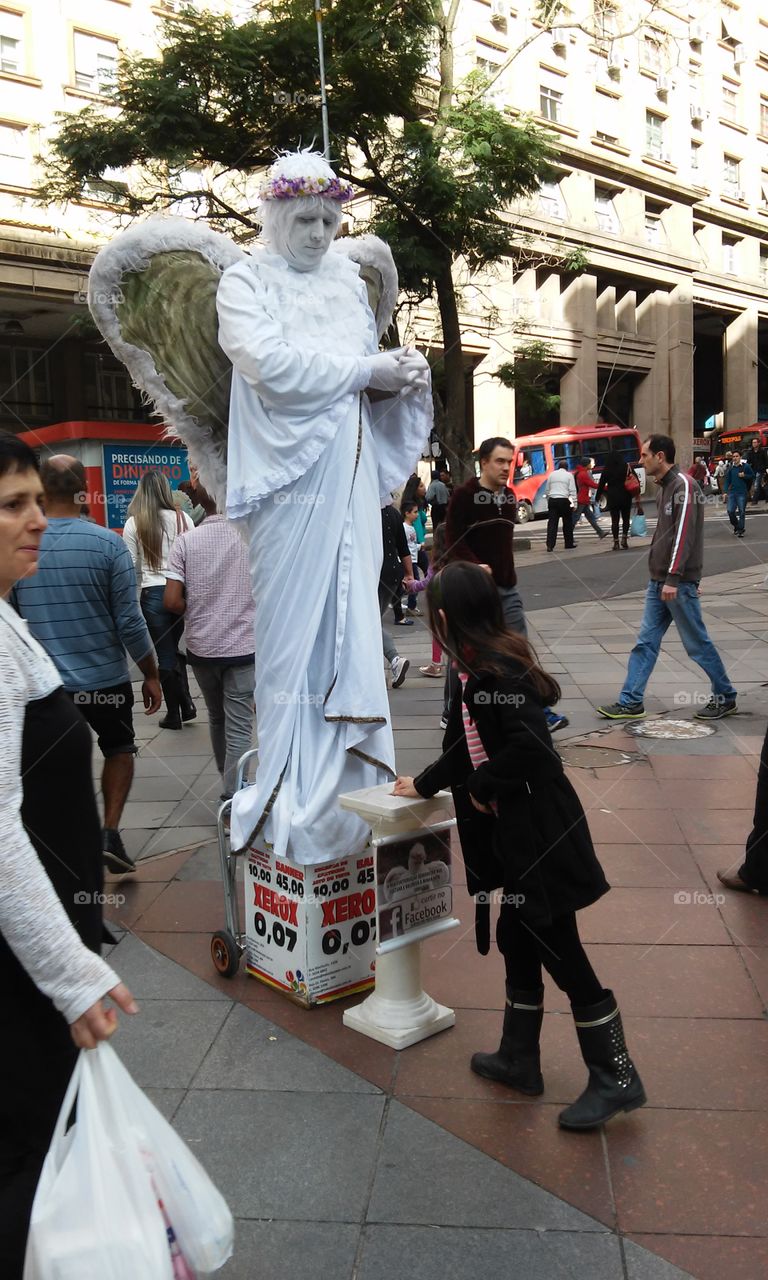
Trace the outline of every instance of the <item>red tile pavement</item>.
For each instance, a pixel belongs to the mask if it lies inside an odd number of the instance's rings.
[[[229,982],[214,973],[209,954],[210,933],[224,924],[221,885],[213,881],[172,879],[191,853],[144,863],[116,914],[158,950],[497,1160],[703,1280],[756,1280],[768,1271],[768,1020],[768,901],[727,893],[715,878],[717,866],[738,864],[750,822],[757,760],[743,755],[655,755],[638,768],[574,771],[613,891],[581,915],[583,933],[601,982],[615,990],[624,1013],[628,1040],[650,1095],[647,1108],[613,1120],[603,1134],[566,1135],[556,1125],[558,1107],[579,1093],[585,1078],[566,998],[547,980],[542,1048],[546,1090],[541,1099],[527,1099],[474,1076],[467,1065],[473,1050],[496,1047],[504,998],[503,964],[495,949],[484,958],[475,950],[471,907],[461,873],[456,876],[456,900],[462,928],[430,940],[422,949],[423,986],[437,999],[457,1009],[456,1028],[399,1054],[343,1027],[342,1010],[360,997],[307,1012],[241,972]],[[719,804],[725,786],[732,804]]]
[[[628,1237],[643,1247],[662,1256],[675,1265],[701,1280],[758,1280],[768,1274],[768,1238],[749,1238],[734,1236],[721,1237],[674,1235],[649,1235],[633,1233]]]

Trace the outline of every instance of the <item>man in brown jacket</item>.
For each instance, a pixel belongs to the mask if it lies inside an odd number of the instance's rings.
[[[624,686],[617,702],[598,707],[598,715],[611,720],[641,719],[645,714],[643,700],[645,689],[655,666],[663,638],[670,625],[674,620],[688,656],[700,666],[710,679],[712,692],[709,701],[695,713],[695,719],[716,720],[735,712],[737,694],[729,679],[720,656],[708,634],[702,616],[698,593],[703,563],[704,494],[690,475],[683,475],[675,464],[675,444],[669,436],[653,435],[643,443],[639,462],[658,487],[658,518],[649,553],[650,581],[647,588],[644,613],[637,642],[631,652]]]

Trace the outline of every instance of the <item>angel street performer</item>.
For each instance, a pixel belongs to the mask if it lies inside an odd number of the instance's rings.
[[[379,354],[376,326],[357,264],[339,253],[327,253],[341,221],[341,203],[354,193],[318,154],[301,152],[281,157],[271,168],[261,192],[264,251],[226,269],[218,289],[219,343],[234,365],[229,416],[227,515],[246,526],[255,606],[256,702],[259,754],[255,783],[233,797],[232,848],[239,849],[254,841],[268,843],[278,855],[310,864],[359,852],[369,834],[362,820],[338,807],[338,792],[379,784],[394,776],[394,752],[381,654],[377,590],[382,554],[380,508],[413,468],[432,425],[428,365],[415,350]],[[390,394],[370,403],[367,388]]]

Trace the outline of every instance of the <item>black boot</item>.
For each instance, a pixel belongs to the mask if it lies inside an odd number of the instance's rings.
[[[620,548],[620,546],[618,537],[614,537],[612,550],[617,552]]]
[[[166,707],[166,714],[163,719],[159,721],[159,726],[164,729],[181,730],[183,726],[181,711],[181,686],[179,674],[175,671],[161,671],[160,680]]]
[[[630,1111],[644,1105],[647,1099],[640,1077],[627,1052],[621,1016],[613,993],[607,990],[602,1001],[592,1006],[571,1006],[583,1059],[589,1070],[588,1086],[577,1100],[559,1114],[559,1126],[573,1130],[586,1130],[594,1128],[605,1122],[620,1111]]]
[[[196,718],[197,714],[196,707],[191,695],[188,679],[187,662],[185,657],[179,653],[177,657],[180,683],[180,704],[182,721],[187,722]]]
[[[471,1060],[471,1070],[485,1078],[498,1081],[528,1095],[539,1096],[544,1088],[540,1067],[539,1041],[543,1017],[543,986],[529,992],[513,989],[508,986],[501,1043],[497,1052],[493,1054],[475,1053]]]
[[[621,549],[629,549],[628,539],[626,535],[624,535],[621,540]]]

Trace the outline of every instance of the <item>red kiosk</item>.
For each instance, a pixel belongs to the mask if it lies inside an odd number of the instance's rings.
[[[19,433],[19,438],[43,456],[59,453],[71,454],[82,462],[87,476],[87,502],[89,513],[98,523],[119,532],[124,527],[127,509],[141,476],[148,470],[161,470],[168,478],[173,489],[189,478],[187,451],[183,445],[170,442],[164,438],[162,424],[123,423],[112,421],[70,421]]]

